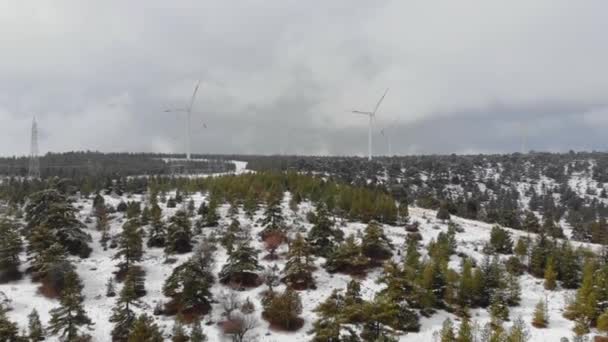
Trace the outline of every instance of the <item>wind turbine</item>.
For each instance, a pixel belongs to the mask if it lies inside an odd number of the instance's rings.
[[[199,89],[200,81],[198,81],[195,87],[188,106],[187,108],[183,108],[169,109],[165,110],[165,112],[186,112],[187,116],[185,124],[186,148],[186,158],[188,161],[191,160],[191,119],[192,109],[198,89]],[[206,129],[206,124],[205,127]]]
[[[368,138],[368,160],[371,161],[372,159],[372,120],[375,120],[376,113],[378,109],[386,95],[389,89],[387,88],[386,90],[380,99],[377,103],[373,111],[369,112],[367,111],[363,111],[353,110],[352,113],[357,114],[365,115],[369,117]]]
[[[385,137],[387,141],[388,155],[389,157],[392,156],[392,147],[389,134],[388,131],[388,127],[381,129],[380,133]]]

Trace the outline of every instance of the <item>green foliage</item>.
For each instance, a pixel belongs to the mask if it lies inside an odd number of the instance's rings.
[[[546,267],[544,275],[544,288],[548,290],[553,290],[557,287],[556,281],[557,277],[557,273],[555,269],[553,258],[549,258],[549,260]]]
[[[60,335],[61,338],[67,341],[75,341],[79,335],[78,328],[85,325],[88,326],[92,324],[83,307],[84,297],[82,293],[83,286],[81,281],[75,271],[71,271],[66,274],[64,287],[60,297],[60,306],[49,311],[51,318],[49,322],[48,331],[53,335]]]
[[[240,285],[252,285],[257,279],[257,275],[255,272],[263,269],[263,267],[259,265],[257,258],[258,252],[246,241],[237,245],[236,249],[230,254],[226,264],[222,268],[221,272],[219,274],[219,278],[221,282],[225,283],[233,281]]]
[[[118,240],[118,248],[116,253],[114,254],[113,259],[120,259],[121,261],[118,265],[120,273],[128,272],[130,267],[136,262],[142,261],[143,251],[143,247],[142,243],[143,237],[143,233],[141,229],[139,218],[133,218],[128,220],[123,224],[121,233]]]
[[[114,327],[111,333],[113,341],[127,341],[136,319],[133,307],[140,307],[142,303],[136,298],[138,298],[136,290],[137,282],[136,278],[132,270],[127,275],[115,306],[112,311],[110,322],[114,323]]]
[[[141,314],[133,323],[127,339],[128,342],[163,342],[164,340],[161,332],[158,326],[154,321],[154,319],[146,314]]]
[[[31,342],[37,341],[41,341],[45,339],[45,330],[40,320],[38,312],[34,308],[28,316],[28,332],[29,332],[28,336]]]
[[[23,244],[20,235],[18,231],[19,227],[16,222],[5,217],[0,217],[0,281],[6,281],[20,278],[19,267],[21,263],[19,255],[23,250]]]
[[[290,244],[286,264],[284,270],[285,275],[284,280],[289,286],[295,289],[303,289],[314,288],[314,279],[312,275],[312,271],[314,266],[310,246],[304,238],[298,233],[295,238]]]
[[[17,324],[9,320],[9,318],[7,317],[5,309],[0,308],[0,341],[19,341],[18,328]]]
[[[336,247],[336,243],[340,242],[343,238],[343,232],[339,229],[334,228],[334,225],[324,204],[321,201],[317,206],[315,214],[312,221],[313,225],[308,233],[307,238],[312,248],[313,254],[327,258],[333,252]]]
[[[504,254],[511,254],[513,251],[513,242],[510,233],[504,229],[499,226],[493,226],[491,232],[490,240],[489,243],[493,252]]]
[[[364,235],[362,239],[362,243],[361,247],[363,254],[373,260],[386,260],[392,256],[392,245],[389,238],[384,233],[382,226],[377,221],[371,220],[368,224],[364,231]]]
[[[167,234],[165,225],[162,219],[162,209],[155,202],[151,207],[150,212],[151,222],[148,234],[148,238],[147,243],[148,247],[164,247],[166,243]]]
[[[204,255],[196,254],[185,262],[174,269],[172,273],[167,279],[163,287],[163,295],[171,297],[180,309],[180,311],[185,311],[202,312],[208,308],[212,299],[210,289],[214,282],[214,278],[210,269],[212,260],[210,256]]]
[[[370,264],[369,258],[363,254],[362,247],[355,239],[354,235],[349,235],[334,251],[327,259],[325,266],[329,272],[335,272],[358,273],[364,272]]]
[[[63,246],[68,253],[82,257],[88,257],[92,249],[88,245],[92,238],[83,230],[85,227],[76,217],[77,210],[68,202],[67,197],[55,189],[47,189],[30,195],[29,202],[25,209],[27,225],[29,232],[28,240],[32,246],[32,239],[35,239],[38,229],[44,229],[48,230],[49,235]],[[30,250],[30,253],[39,253],[43,251],[40,249]]]
[[[282,328],[288,330],[293,330],[300,327],[301,319],[299,316],[302,311],[302,305],[300,297],[297,292],[288,288],[282,293],[272,293],[268,295],[271,297],[264,301],[264,307],[263,316],[270,322],[277,325]]]
[[[180,210],[176,212],[174,216],[170,218],[170,223],[167,230],[167,241],[165,247],[165,253],[170,254],[176,253],[181,254],[189,252],[192,250],[192,241],[191,243],[192,235],[190,220],[186,212]]]
[[[548,316],[547,303],[542,299],[536,304],[535,309],[533,314],[532,325],[537,328],[546,328],[548,325],[548,320],[549,320]]]
[[[442,328],[440,332],[440,341],[443,342],[452,342],[456,340],[456,336],[454,332],[454,326],[452,320],[448,317],[443,323]]]

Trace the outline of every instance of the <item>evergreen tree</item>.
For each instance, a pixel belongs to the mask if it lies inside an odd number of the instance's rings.
[[[196,254],[193,257],[174,269],[172,273],[167,279],[163,287],[163,295],[171,297],[175,305],[183,312],[189,312],[197,314],[205,311],[210,305],[212,298],[210,290],[214,282],[214,278],[211,272],[211,260],[210,256],[203,256]]]
[[[596,326],[598,330],[604,334],[608,334],[608,310],[606,311],[598,317],[597,324]]]
[[[82,293],[83,286],[80,279],[75,271],[71,271],[66,274],[64,287],[60,297],[60,306],[49,311],[51,316],[48,328],[52,335],[60,334],[61,338],[67,341],[75,341],[79,335],[78,328],[84,325],[88,326],[92,324],[84,309],[83,304],[85,299]]]
[[[540,224],[538,219],[534,213],[530,211],[527,211],[525,217],[523,225],[523,229],[527,232],[530,233],[536,233],[540,232]]]
[[[106,283],[106,297],[112,297],[116,296],[116,292],[114,284],[113,277],[110,277]]]
[[[85,258],[90,254],[91,250],[87,243],[91,241],[91,237],[84,231],[85,225],[76,218],[77,209],[68,202],[67,197],[55,189],[47,189],[30,195],[29,202],[26,208],[26,219],[29,232],[28,240],[31,240],[36,233],[38,229],[48,229],[48,232],[53,236],[54,240],[62,244],[68,253]],[[33,251],[40,253],[41,249]]]
[[[302,236],[298,233],[293,241],[289,244],[289,251],[287,257],[287,261],[284,270],[285,275],[284,280],[289,286],[295,289],[303,289],[314,288],[314,280],[312,275],[313,263],[310,246]]]
[[[548,313],[546,303],[542,298],[537,304],[536,304],[533,316],[532,325],[537,328],[546,328],[548,325]]]
[[[118,265],[119,269],[119,275],[125,275],[133,264],[142,260],[143,253],[142,238],[143,240],[139,219],[133,218],[127,221],[123,224],[122,231],[118,240],[118,247],[117,251],[113,257],[113,259],[122,259]]]
[[[375,221],[370,221],[365,229],[362,241],[362,253],[373,260],[384,260],[390,258],[392,247],[390,240],[384,233],[382,226]]]
[[[436,215],[437,219],[438,219],[444,222],[451,219],[450,218],[451,216],[448,210],[447,203],[443,202],[439,208]]]
[[[190,338],[190,342],[205,342],[207,341],[207,337],[203,332],[201,325],[201,321],[199,320],[195,320],[192,324],[191,334]]]
[[[335,250],[328,258],[325,266],[329,272],[346,272],[359,273],[363,271],[368,267],[370,262],[369,258],[364,255],[363,254],[361,246],[356,242],[354,235],[350,234]]]
[[[474,342],[475,340],[473,329],[468,318],[469,317],[464,316],[462,319],[458,332],[458,334],[455,341],[458,342]]]
[[[261,238],[264,240],[266,236],[272,233],[276,233],[283,234],[285,229],[281,206],[281,196],[272,196],[269,200],[267,204],[262,222],[264,229],[260,233]]]
[[[20,274],[19,267],[21,262],[19,256],[23,249],[21,237],[18,231],[18,226],[15,222],[4,217],[0,217],[0,281],[5,281],[14,280],[20,278]]]
[[[453,323],[451,319],[449,318],[448,318],[444,320],[441,331],[440,332],[440,341],[443,342],[453,342],[457,339],[456,338],[454,331]]]
[[[16,323],[10,321],[6,314],[6,310],[2,307],[0,307],[0,341],[16,342],[19,341],[18,331],[18,327]]]
[[[148,239],[147,243],[148,247],[164,247],[166,242],[166,228],[164,223],[162,219],[162,210],[157,204],[153,204],[150,210],[151,222],[148,234]]]
[[[219,205],[217,201],[216,200],[212,198],[209,203],[208,207],[208,211],[206,215],[205,216],[204,226],[207,227],[212,227],[217,226],[220,218],[219,214],[217,213],[217,209]]]
[[[243,209],[246,215],[249,219],[253,219],[254,216],[258,208],[257,199],[256,201],[256,196],[252,191],[248,191],[247,195],[243,204]]]
[[[167,242],[165,248],[165,252],[168,254],[176,253],[181,254],[189,252],[192,250],[192,246],[191,237],[192,239],[191,223],[185,211],[178,211],[170,220],[170,224],[167,230]]]
[[[490,241],[490,245],[495,253],[506,254],[511,254],[513,250],[513,242],[510,233],[504,229],[498,226],[493,226],[491,232]]]
[[[180,320],[181,319],[176,319],[172,330],[172,337],[171,341],[174,342],[185,342],[189,341],[189,338]]]
[[[222,268],[221,272],[219,274],[219,278],[222,283],[234,282],[242,286],[253,285],[257,277],[256,271],[262,270],[264,268],[259,265],[257,258],[258,253],[254,248],[250,247],[248,242],[246,241],[237,245],[236,249],[230,254],[226,264]]]
[[[529,331],[524,321],[520,315],[514,321],[512,326],[509,331],[507,339],[508,342],[527,342],[530,337]]]
[[[553,258],[549,258],[545,271],[544,276],[545,281],[544,282],[544,288],[548,290],[553,290],[557,287],[556,281],[557,277],[557,273],[555,269]]]
[[[503,292],[497,289],[492,296],[490,305],[489,310],[491,318],[492,325],[495,327],[502,326],[502,322],[509,320],[509,310],[508,306],[507,301]]]
[[[29,334],[28,336],[31,342],[38,341],[43,341],[45,338],[45,333],[44,328],[41,323],[39,315],[35,308],[34,308],[28,316],[28,328]]]
[[[130,342],[163,342],[164,339],[160,330],[157,324],[155,323],[153,318],[145,314],[142,314],[133,322],[131,331],[129,333],[127,341]]]
[[[121,290],[115,306],[112,311],[112,314],[109,321],[115,324],[111,334],[113,341],[127,341],[136,318],[132,307],[140,307],[142,303],[137,299],[136,286],[136,280],[132,272],[129,272],[126,278],[122,289]]]
[[[324,204],[320,202],[317,206],[315,215],[314,216],[313,225],[308,233],[307,238],[312,248],[315,255],[327,257],[332,253],[335,248],[337,242],[341,241],[343,237],[342,231],[333,227],[333,222],[329,219],[329,214]]]
[[[302,305],[300,297],[297,292],[288,288],[282,293],[272,294],[270,299],[264,302],[264,308],[263,315],[268,321],[281,327],[287,330],[291,330],[297,328],[301,323],[301,319],[299,316],[302,311]]]

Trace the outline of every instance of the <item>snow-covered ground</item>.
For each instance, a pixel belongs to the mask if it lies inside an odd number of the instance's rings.
[[[117,260],[111,260],[115,250],[109,249],[104,251],[99,243],[100,233],[94,229],[94,224],[89,224],[88,231],[93,239],[91,257],[84,259],[72,258],[84,283],[85,308],[95,324],[90,332],[95,341],[109,341],[112,324],[108,320],[116,299],[105,297],[105,284],[116,269]],[[316,290],[301,291],[305,324],[299,331],[293,333],[273,331],[261,317],[261,292],[267,289],[264,285],[238,293],[241,300],[248,298],[255,304],[259,326],[247,335],[251,341],[281,342],[310,340],[309,332],[316,317],[313,309],[328,297],[334,289],[343,289],[351,278],[347,275],[327,273],[322,266],[324,260],[319,258],[315,261],[317,268],[315,272]],[[548,329],[537,329],[529,326],[532,341],[559,341],[561,337],[571,338],[573,323],[562,317],[565,300],[564,296],[573,292],[562,290],[545,292],[541,280],[525,275],[519,278],[522,290],[521,306],[511,310],[511,319],[521,315],[525,322],[529,324],[536,303],[542,298],[547,298],[550,315],[550,323]],[[21,280],[0,285],[0,289],[12,300],[12,310],[7,314],[23,328],[27,325],[27,316],[33,308],[37,309],[44,324],[49,321],[49,309],[58,306],[58,301],[46,298],[38,293],[38,283],[32,283],[28,275]],[[151,313],[157,302],[164,302],[168,300],[162,293],[162,285],[174,267],[188,258],[190,254],[175,256],[179,260],[173,264],[166,264],[163,249],[145,247],[144,259],[141,264],[146,272],[146,294],[142,299],[144,306],[139,311]],[[453,221],[465,230],[457,234],[458,250],[480,261],[484,257],[480,250],[489,239],[491,224],[454,217]],[[410,220],[419,222],[424,245],[447,228],[447,224],[437,220],[435,211],[412,207],[410,211]],[[253,246],[260,250],[259,258],[262,265],[269,266],[275,264],[282,270],[285,263],[286,245],[281,246],[278,252],[281,257],[275,261],[267,261],[262,258],[266,253],[256,234],[263,228],[256,223],[264,211],[259,210],[252,221],[241,212],[238,216],[242,226],[250,229]],[[400,341],[433,341],[433,333],[438,330],[446,317],[458,318],[442,310],[429,318],[421,318],[421,331],[400,336]],[[302,203],[295,214],[288,206],[290,195],[286,193],[283,204],[283,211],[294,233],[298,230],[305,232],[312,227],[306,220],[306,213],[314,209],[310,203]],[[211,313],[204,317],[203,328],[210,341],[229,341],[222,334],[216,322],[222,321],[220,304],[214,304]],[[382,270],[374,269],[362,281],[362,296],[370,300],[381,288],[375,281]],[[385,225],[385,231],[396,248],[402,248],[407,234],[403,228]],[[79,216],[82,220],[91,215],[92,199],[82,199],[74,204],[80,208]],[[217,247],[214,270],[216,276],[227,259],[227,253],[221,245]],[[164,329],[166,335],[170,334],[174,317],[154,316],[160,327]],[[124,221],[122,214],[116,213],[111,220],[111,234],[118,234]],[[473,319],[481,326],[489,320],[487,310],[472,310]],[[364,229],[365,224],[358,222],[349,222],[342,228],[347,235]],[[229,224],[227,216],[228,205],[220,207],[222,217],[219,228],[205,228],[204,235]],[[141,196],[119,198],[105,195],[106,203],[115,206],[122,200],[142,200]],[[197,208],[205,199],[205,194],[197,193],[191,196]],[[212,290],[216,298],[228,288],[216,283]],[[179,209],[167,208],[161,203],[165,220]],[[236,173],[245,172],[246,163],[236,162]],[[455,268],[459,267],[459,258],[453,255],[450,266]],[[510,230],[515,239],[526,234],[520,231]],[[598,246],[574,242],[597,250]],[[396,261],[400,258],[395,252]]]

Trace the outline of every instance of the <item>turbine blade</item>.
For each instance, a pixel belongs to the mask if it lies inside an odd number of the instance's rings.
[[[197,83],[195,87],[189,104],[188,111],[191,111],[196,95],[199,88],[200,82],[201,81],[197,81]]]
[[[385,97],[389,89],[390,88],[387,88],[382,96],[376,105],[373,112],[372,111],[373,115],[375,115],[377,111]]]
[[[360,111],[354,110],[350,112],[353,112],[351,113],[365,115],[370,116],[368,115],[372,115],[374,114],[370,112]]]

